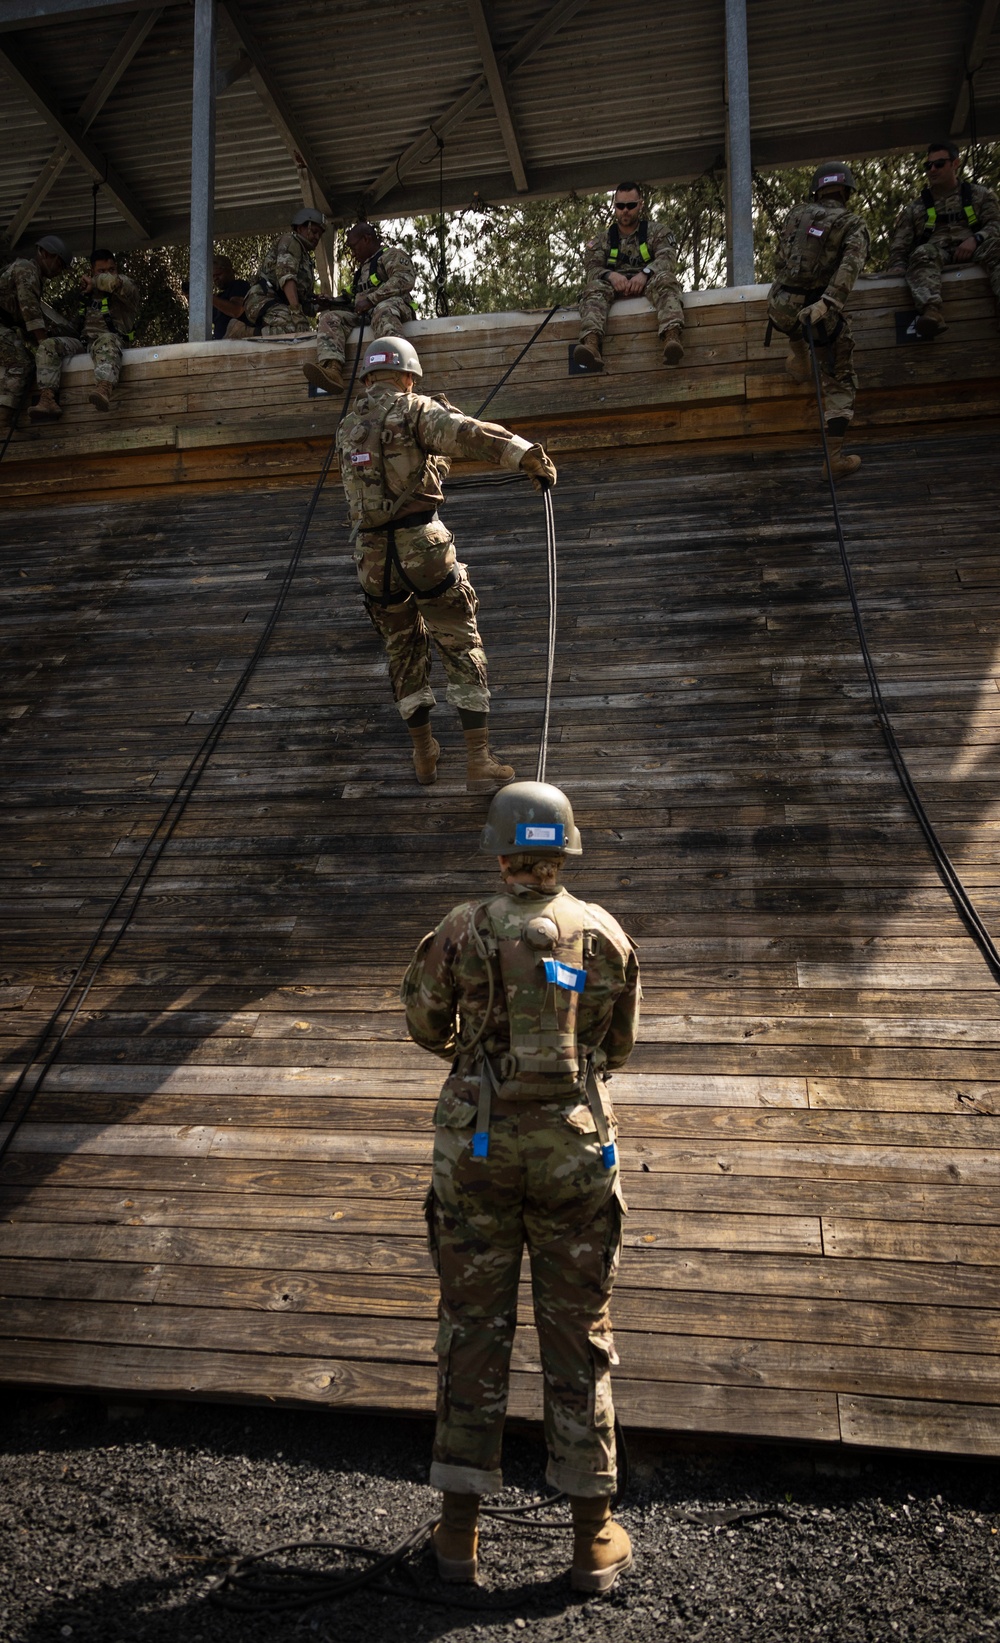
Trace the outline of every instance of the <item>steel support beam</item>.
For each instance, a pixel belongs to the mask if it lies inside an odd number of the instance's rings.
[[[189,294],[189,341],[207,341],[212,334],[214,170],[215,165],[216,31],[216,0],[195,0],[194,26]]]
[[[467,0],[486,79],[516,188],[520,192],[527,192],[529,186],[508,97],[505,77],[497,59],[487,21],[481,0]]]
[[[93,179],[100,182],[119,213],[142,240],[151,237],[151,228],[143,208],[97,146],[85,132],[78,118],[65,114],[53,94],[18,45],[11,40],[0,47],[0,66],[19,88],[73,156]]]
[[[365,199],[369,207],[374,205],[395,187],[401,185],[404,174],[437,149],[439,139],[467,118],[490,94],[487,77],[483,73],[445,111],[412,142],[399,158],[386,167],[366,193]],[[521,67],[586,4],[588,0],[557,0],[546,15],[497,61],[507,79]]]
[[[304,167],[309,173],[317,207],[330,215],[332,194],[325,180],[318,160],[304,136],[271,71],[265,54],[251,30],[237,0],[220,0],[251,65],[251,77],[259,97],[299,171]]]
[[[76,119],[82,131],[88,130],[161,16],[164,8],[158,6],[136,16],[77,112]],[[63,143],[59,143],[5,231],[10,246],[15,246],[71,157],[71,150]]]
[[[755,283],[752,200],[752,174],[746,0],[725,0],[726,68],[726,161],[727,279],[730,286],[747,285]]]
[[[954,137],[960,136],[965,130],[969,118],[971,103],[969,80],[983,64],[997,15],[999,0],[980,0],[971,36],[964,47],[964,60],[948,133]]]

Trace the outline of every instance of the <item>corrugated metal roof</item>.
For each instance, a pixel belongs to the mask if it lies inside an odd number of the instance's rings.
[[[630,171],[651,182],[685,181],[716,162],[724,150],[724,1],[635,0],[612,13],[598,0],[588,0],[507,80],[510,105],[532,196],[605,186]],[[243,15],[335,210],[347,219],[367,202],[375,215],[405,214],[437,204],[439,159],[434,144],[394,179],[392,166],[483,72],[467,1],[366,0],[363,16],[342,0],[242,0]],[[914,146],[948,128],[981,0],[911,0],[905,19],[885,0],[829,0],[821,7],[803,8],[800,0],[749,0],[750,91],[755,160],[760,165],[813,161],[832,151],[850,155]],[[188,208],[193,9],[190,3],[170,3],[94,121],[89,136],[134,195],[156,239],[184,238]],[[216,224],[219,232],[268,228],[284,222],[301,197],[298,171],[250,75],[231,83],[218,99]],[[35,68],[63,109],[78,108],[132,21],[128,13],[67,16],[0,35],[0,51],[13,42]],[[446,131],[443,158],[446,206],[516,197],[499,121],[487,97],[465,120]],[[55,135],[18,86],[7,81],[0,62],[0,223],[10,222],[54,148]],[[84,244],[90,231],[91,176],[72,159],[31,221],[31,235],[55,229]],[[493,0],[486,12],[500,57],[553,9],[553,0]],[[974,85],[980,137],[1000,135],[1000,38],[993,38]],[[137,238],[103,193],[98,207],[102,236],[124,246]],[[219,66],[225,71],[241,56],[238,34],[220,5]],[[371,207],[370,190],[383,172],[391,179],[383,197]]]

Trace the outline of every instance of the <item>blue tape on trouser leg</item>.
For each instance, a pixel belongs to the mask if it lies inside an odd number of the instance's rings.
[[[474,1133],[472,1143],[472,1156],[476,1158],[484,1158],[488,1157],[489,1145],[489,1131],[478,1131]]]
[[[610,1169],[614,1168],[617,1162],[617,1155],[615,1142],[609,1142],[601,1146],[601,1153],[603,1164],[606,1169]]]

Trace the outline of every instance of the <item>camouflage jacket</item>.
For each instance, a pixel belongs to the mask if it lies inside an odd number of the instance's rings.
[[[774,295],[780,287],[805,292],[817,291],[830,306],[842,309],[867,259],[871,237],[863,220],[836,201],[826,200],[818,202],[805,202],[793,208],[779,230]]]
[[[42,328],[46,323],[42,308],[42,275],[38,265],[34,259],[18,259],[5,267],[0,274],[0,309],[7,319],[0,317],[0,324],[31,328]]]
[[[416,272],[410,256],[401,247],[383,246],[374,256],[358,266],[355,272],[350,295],[354,299],[361,295],[367,295],[379,301],[395,297],[402,297],[409,300],[416,280]]]
[[[92,337],[109,329],[125,339],[133,329],[140,309],[141,299],[137,286],[127,275],[108,271],[94,276],[91,292],[80,292],[81,329],[83,337]]]
[[[621,235],[619,254],[613,266],[614,271],[629,275],[642,271],[650,276],[661,275],[675,276],[677,251],[676,242],[670,228],[664,223],[647,222],[645,239],[641,240],[638,231],[630,235]],[[610,226],[586,244],[584,255],[585,276],[588,281],[604,278],[613,270],[608,261],[612,243]],[[644,259],[640,248],[643,243],[652,255],[650,261]]]
[[[447,403],[421,394],[403,392],[389,383],[364,390],[342,421],[336,440],[340,471],[355,530],[376,529],[391,519],[437,507],[443,499],[441,477],[448,467],[434,460],[435,456],[471,458],[490,462],[514,472],[531,444],[500,426],[465,416]]]
[[[283,304],[286,300],[283,290],[285,283],[290,279],[295,281],[300,303],[307,312],[313,312],[316,289],[316,270],[311,251],[297,233],[291,231],[276,240],[265,253],[254,281],[246,295],[245,311],[249,318],[252,305],[255,311],[251,319],[253,324],[264,302],[276,299]]]
[[[409,1034],[421,1047],[454,1063],[442,1093],[475,1102],[479,1080],[475,1051],[463,1054],[460,1044],[472,1040],[483,1023],[489,996],[488,964],[475,937],[474,920],[484,901],[461,903],[418,946],[400,988]],[[608,1071],[622,1067],[633,1049],[637,1033],[641,992],[637,956],[629,939],[613,917],[598,905],[577,902],[595,939],[593,952],[585,957],[586,981],[580,996],[575,1028],[581,1052],[603,1049]],[[504,1054],[511,1042],[511,1001],[498,986],[482,1043],[492,1062]],[[506,885],[498,899],[509,901],[512,914],[520,925],[528,901],[532,914],[542,913],[570,893],[562,887],[547,892],[522,885]],[[555,1099],[569,1092],[572,1081],[555,1078],[552,1094]],[[539,991],[547,986],[539,970]]]
[[[995,193],[983,185],[970,183],[971,202],[977,221],[975,230],[969,223],[962,200],[960,188],[934,201],[936,220],[929,235],[930,240],[960,242],[974,232],[982,234],[984,241],[1000,241],[1000,206]],[[904,208],[895,226],[889,250],[889,266],[903,267],[927,228],[927,204],[923,198],[917,198]]]

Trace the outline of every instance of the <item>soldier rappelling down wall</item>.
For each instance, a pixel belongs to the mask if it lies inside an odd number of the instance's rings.
[[[58,397],[64,361],[89,351],[94,363],[94,387],[88,398],[97,410],[108,411],[120,376],[123,348],[132,337],[141,302],[139,290],[129,277],[119,272],[113,251],[95,248],[90,257],[90,274],[81,280],[81,290],[68,311],[75,311],[77,336],[49,336],[37,347],[36,372],[40,393],[29,414],[32,421],[52,420],[62,415]]]
[[[906,206],[896,224],[889,252],[889,274],[905,275],[918,312],[915,331],[928,341],[946,329],[941,300],[941,271],[950,264],[978,264],[986,270],[1000,316],[1000,205],[994,192],[983,185],[960,179],[961,161],[958,147],[950,141],[930,144],[924,169],[928,182],[920,197]]]
[[[497,425],[466,417],[444,402],[412,392],[423,372],[416,351],[404,338],[385,337],[367,348],[360,371],[366,390],[341,422],[336,449],[352,519],[356,562],[367,611],[386,648],[393,696],[411,734],[416,778],[423,785],[434,783],[441,748],[431,734],[430,713],[436,700],[429,681],[432,638],[448,676],[447,700],[457,709],[467,745],[467,791],[489,794],[514,777],[514,769],[499,762],[489,750],[487,661],[476,619],[479,603],[464,566],[457,562],[452,535],[437,515],[449,457],[468,457],[529,474],[538,489],[556,482],[556,470],[543,450]]]
[[[376,227],[364,222],[353,225],[346,237],[347,246],[356,266],[351,290],[320,315],[317,325],[317,364],[303,364],[303,371],[309,381],[329,392],[335,392],[345,387],[344,369],[348,336],[362,318],[376,339],[396,334],[416,316],[411,297],[417,274],[411,258],[401,247],[382,245]]]
[[[244,299],[244,321],[247,335],[275,336],[293,334],[308,328],[317,311],[317,277],[313,254],[325,229],[325,219],[321,211],[304,207],[293,216],[290,233],[282,235],[270,246]],[[229,328],[229,336],[235,333],[234,326]]]
[[[13,426],[30,382],[34,364],[31,349],[47,336],[50,328],[43,306],[42,294],[44,282],[59,275],[71,263],[70,253],[61,239],[51,234],[39,240],[33,258],[16,259],[0,271],[0,433]]]
[[[675,367],[683,358],[684,309],[676,269],[676,241],[667,224],[650,222],[643,216],[644,198],[639,184],[626,182],[616,188],[613,204],[614,222],[600,235],[588,243],[585,252],[586,283],[580,298],[580,322],[581,338],[574,351],[574,362],[596,372],[604,369],[602,346],[610,305],[618,298],[646,296],[656,311],[664,363]]]
[[[847,210],[848,199],[857,186],[848,166],[833,162],[816,170],[811,184],[811,202],[793,208],[780,229],[776,279],[768,295],[769,323],[792,339],[786,369],[796,382],[812,380],[812,366],[802,322],[809,321],[820,363],[826,426],[834,477],[847,477],[861,466],[860,456],[843,454],[844,438],[854,413],[857,379],[853,366],[854,335],[844,306],[869,253],[869,233],[861,217]]]
[[[492,802],[479,849],[498,858],[505,888],[486,900],[458,905],[418,947],[401,986],[409,1033],[419,1045],[453,1063],[436,1107],[433,1177],[427,1208],[431,1252],[440,1278],[437,1423],[430,1482],[443,1491],[442,1517],[433,1534],[440,1574],[453,1581],[476,1580],[479,1498],[502,1489],[501,1450],[522,1252],[527,1243],[542,1366],[548,1483],[570,1496],[575,1533],[571,1580],[578,1590],[607,1591],[632,1558],[628,1534],[611,1519],[617,1460],[610,1372],[615,1356],[608,1306],[620,1255],[623,1213],[614,1118],[603,1077],[626,1062],[636,1039],[640,993],[637,959],[631,942],[609,912],[571,896],[558,882],[564,859],[583,852],[569,800],[557,787],[528,781],[507,787]]]

